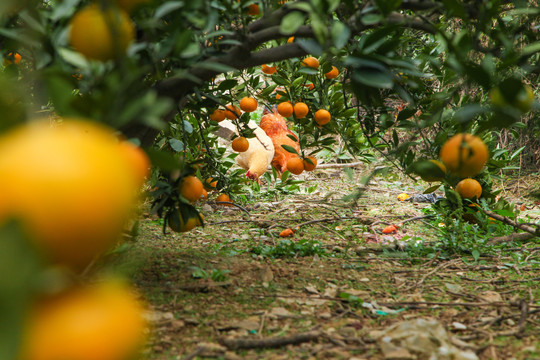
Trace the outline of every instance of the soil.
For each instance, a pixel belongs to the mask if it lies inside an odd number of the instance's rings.
[[[494,236],[513,232],[501,224],[492,225],[492,232],[482,232],[477,225],[463,224],[463,232],[452,251],[442,245],[449,236],[444,223],[431,209],[432,204],[397,200],[399,193],[420,194],[429,185],[390,173],[372,178],[367,187],[360,186],[370,168],[356,168],[347,175],[342,169],[322,169],[299,176],[304,181],[299,191],[286,194],[266,185],[254,196],[236,197],[235,201],[243,208],[227,208],[211,202],[198,204],[207,224],[188,233],[163,233],[163,223],[153,215],[145,214],[141,219],[139,236],[125,256],[130,262],[133,280],[148,301],[148,316],[153,328],[143,359],[427,359],[414,346],[427,347],[423,341],[447,345],[459,354],[475,354],[480,359],[540,359],[540,290],[538,272],[540,261],[538,238],[522,243],[507,243],[489,247],[486,243]],[[520,217],[532,223],[540,218],[538,198],[527,196],[529,189],[539,186],[535,176],[501,184],[502,192],[523,209]],[[393,336],[388,329],[399,324],[408,326],[408,343],[389,352],[383,342]],[[441,325],[443,330],[427,340],[413,334],[423,319]],[[364,190],[355,203],[340,200],[360,188]],[[286,227],[295,230],[292,237],[281,238],[277,235]],[[382,231],[387,225],[396,225],[397,232],[384,235]],[[316,185],[316,189],[308,195],[307,189]],[[440,354],[436,359],[451,359]],[[400,341],[395,334],[394,345]]]

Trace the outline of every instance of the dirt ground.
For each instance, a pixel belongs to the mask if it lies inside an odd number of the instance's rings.
[[[143,355],[147,359],[507,359],[540,359],[540,293],[539,278],[540,258],[538,239],[523,243],[504,244],[487,251],[484,245],[476,251],[448,251],[439,246],[444,236],[444,223],[429,210],[432,204],[397,200],[397,194],[420,194],[426,186],[393,174],[373,178],[356,204],[344,203],[338,200],[356,190],[368,169],[356,168],[350,178],[340,169],[323,169],[304,175],[300,193],[284,194],[265,192],[250,198],[236,200],[245,210],[212,204],[212,198],[199,206],[207,224],[188,233],[163,233],[161,221],[146,213],[141,219],[141,234],[128,254],[135,283],[149,302],[148,318],[153,325],[152,335]],[[540,218],[540,205],[526,195],[538,182],[532,177],[506,183],[503,192],[523,208],[522,216],[532,223]],[[495,234],[477,233],[473,225],[462,242],[484,244]],[[278,238],[284,228],[298,229],[291,238]],[[397,233],[384,235],[381,231],[390,224],[398,225]],[[308,195],[304,189],[315,185],[315,191]],[[431,358],[426,353],[439,354]]]

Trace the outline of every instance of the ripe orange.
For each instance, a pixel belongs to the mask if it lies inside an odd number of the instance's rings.
[[[288,117],[292,116],[294,109],[293,110],[293,106],[290,102],[286,101],[288,102],[283,102],[279,104],[278,103],[277,109],[278,113],[284,117]]]
[[[207,178],[205,181],[205,186],[212,190],[215,190],[217,186],[217,180],[215,180],[212,178]]]
[[[388,234],[397,233],[397,229],[395,225],[388,225],[390,226],[386,226],[382,231],[383,234]]]
[[[429,175],[421,175],[421,177],[424,181],[428,182],[432,182],[441,181],[444,179],[444,175],[442,176],[431,175],[433,174]],[[447,170],[445,165],[439,161],[437,160],[430,159],[429,161],[439,167],[441,171],[445,174]]]
[[[103,61],[117,58],[124,55],[129,45],[133,41],[135,34],[135,28],[127,13],[120,9],[110,8],[104,12],[98,4],[91,4],[75,14],[70,23],[71,28],[69,36],[69,41],[73,48],[88,58]]]
[[[303,85],[309,89],[307,90],[313,90],[315,87],[316,86],[312,83],[308,83],[310,84]]]
[[[197,226],[197,220],[198,220],[196,216],[190,217],[185,223],[181,214],[177,211],[173,211],[169,213],[167,219],[167,223],[172,231],[177,232],[187,232],[191,230]]]
[[[458,134],[449,139],[442,147],[439,156],[450,172],[452,172],[462,177],[469,177],[474,176],[480,172],[487,161],[489,157],[489,152],[487,147],[479,137],[470,134],[465,133],[461,134]]]
[[[216,199],[217,202],[232,202],[232,201],[228,195],[226,194],[220,194]],[[228,206],[233,206],[230,204],[221,204],[219,205]]]
[[[478,181],[470,178],[468,178],[459,182],[456,186],[455,190],[459,193],[462,198],[469,199],[479,198],[482,193],[482,187]]]
[[[339,73],[338,69],[334,66],[332,66],[332,70],[326,73],[325,76],[328,79],[332,79],[336,78],[339,74]]]
[[[217,121],[215,122],[220,122],[224,120],[226,116],[225,111],[226,110],[216,109],[210,115],[210,120]]]
[[[244,137],[238,137],[233,140],[232,145],[233,150],[237,152],[244,152],[248,150],[249,146],[249,141]]]
[[[21,55],[17,53],[10,52],[4,60],[3,62],[4,66],[6,66],[14,64],[16,65],[20,63],[22,59]]]
[[[304,103],[303,102],[299,102],[294,105],[294,113],[297,118],[303,118],[308,114],[309,110],[308,106]]]
[[[257,110],[257,106],[258,106],[257,100],[251,97],[245,97],[241,99],[240,103],[240,107],[242,111],[247,112],[253,112]]]
[[[224,110],[225,117],[230,120],[233,120],[238,118],[241,114],[241,112],[239,108],[231,104],[230,104],[226,106],[226,110]]]
[[[291,43],[294,42],[294,37],[289,37],[287,41],[287,43]]]
[[[125,11],[129,13],[133,10],[135,9],[142,4],[151,2],[153,0],[115,0],[118,6]]]
[[[199,199],[203,192],[203,185],[201,181],[196,177],[192,175],[190,175],[185,177],[180,183],[179,186],[179,192],[181,196],[190,201],[193,202]]]
[[[207,199],[208,195],[208,194],[207,190],[203,188],[203,192],[201,196],[202,199]]]
[[[307,156],[303,161],[304,170],[309,172],[315,169],[317,165],[317,159],[313,156]],[[310,162],[305,159],[308,159],[312,162]]]
[[[283,96],[278,93],[277,92],[275,97],[277,101],[278,100]]]
[[[247,14],[250,15],[255,16],[260,14],[259,5],[257,4],[252,4],[248,6],[248,9]]]
[[[61,359],[84,360],[116,360],[132,358],[145,340],[144,332],[147,325],[143,317],[144,306],[137,298],[132,289],[126,285],[117,281],[108,280],[107,282],[72,289],[34,305],[29,314],[23,333],[23,339],[22,350],[20,358],[26,360],[56,360]]]
[[[265,64],[263,64],[261,68],[262,68],[262,72],[266,74],[270,75],[274,74],[277,70],[275,66],[271,66],[271,67]]]
[[[290,158],[287,163],[287,170],[291,172],[293,174],[297,175],[301,174],[304,170],[304,165],[303,160],[299,157],[295,156]]]
[[[319,66],[319,60],[314,57],[307,57],[302,61],[302,65],[312,68],[317,69]]]
[[[62,123],[52,128],[49,120],[36,121],[22,125],[0,135],[0,197],[2,204],[0,208],[0,225],[11,217],[18,218],[31,239],[49,260],[79,269],[85,266],[96,256],[104,252],[115,243],[136,202],[140,183],[140,175],[135,174],[133,162],[129,160],[110,128],[87,121],[64,119]]]
[[[331,118],[331,115],[327,110],[323,109],[319,109],[315,114],[314,118],[316,123],[319,125],[324,125],[330,122]]]
[[[295,232],[291,229],[289,228],[287,229],[286,229],[281,232],[280,232],[279,236],[282,237],[288,237],[293,235],[294,233]]]
[[[141,186],[150,173],[151,164],[150,160],[144,150],[132,143],[128,141],[123,141],[119,144],[122,150],[126,156],[128,160],[132,165],[135,177],[138,181]]]

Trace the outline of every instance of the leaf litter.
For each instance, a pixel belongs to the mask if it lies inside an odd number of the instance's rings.
[[[162,235],[160,224],[150,217],[142,220],[141,235],[129,255],[135,266],[134,279],[150,303],[148,318],[155,326],[144,355],[149,359],[193,359],[214,358],[237,359],[525,359],[540,358],[539,325],[540,300],[539,279],[534,277],[540,262],[539,251],[520,249],[500,256],[480,256],[476,261],[464,255],[427,257],[406,251],[409,241],[437,241],[437,232],[429,225],[421,209],[431,205],[396,200],[399,193],[421,193],[419,184],[380,180],[368,186],[379,190],[365,191],[355,207],[344,207],[336,200],[346,193],[330,195],[334,189],[353,188],[346,176],[334,176],[335,170],[314,172],[306,181],[318,183],[318,195],[293,194],[279,201],[260,200],[255,204],[243,204],[251,216],[234,209],[219,209],[208,204],[202,205],[207,226],[194,233]],[[279,240],[278,233],[286,228],[297,229],[293,238]],[[193,278],[192,267],[205,270],[206,278]],[[390,225],[397,227],[395,233],[384,235],[381,230]],[[224,275],[222,281],[211,279],[212,274]],[[539,205],[528,204],[533,215]]]

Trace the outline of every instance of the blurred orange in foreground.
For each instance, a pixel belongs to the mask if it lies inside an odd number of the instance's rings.
[[[132,165],[133,170],[136,178],[140,183],[142,185],[150,173],[151,164],[150,160],[142,148],[128,141],[121,141],[120,146],[128,160]]]
[[[3,204],[0,208],[0,226],[11,218],[18,218],[31,239],[50,261],[80,269],[87,265],[94,257],[105,251],[114,244],[135,204],[142,174],[135,175],[134,165],[118,142],[111,129],[88,121],[67,119],[53,128],[48,120],[30,122],[0,136],[0,198]]]
[[[130,287],[122,283],[110,280],[104,283],[72,289],[60,295],[37,304],[34,309],[30,312],[23,336],[23,345],[21,351],[21,360],[124,360],[135,354],[144,340],[144,332],[146,324],[143,318],[144,307],[132,291]]]

